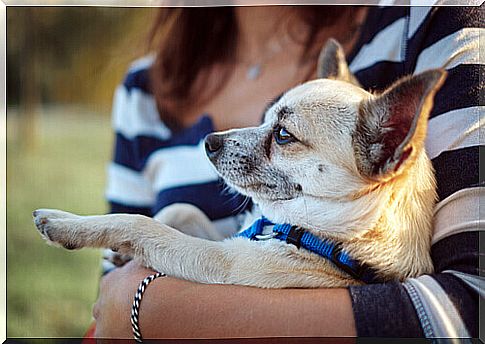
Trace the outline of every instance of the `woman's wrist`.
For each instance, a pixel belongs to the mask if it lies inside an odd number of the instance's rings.
[[[144,293],[149,284],[153,282],[156,279],[160,277],[167,277],[162,273],[158,272],[148,276],[140,283],[136,292],[134,298],[131,311],[131,320],[132,330],[134,338],[137,342],[142,342],[143,339],[139,323],[139,317],[141,302],[143,298]]]
[[[133,334],[131,328],[131,322],[130,315],[133,298],[137,290],[139,283],[147,276],[156,272],[143,267],[132,261],[122,267],[114,269],[103,277],[100,284],[98,299],[93,309],[93,316],[96,322],[96,329],[95,336],[103,338],[114,338],[133,339]]]

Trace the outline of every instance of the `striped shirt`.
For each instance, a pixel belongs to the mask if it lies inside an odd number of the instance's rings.
[[[478,267],[478,233],[485,225],[479,215],[479,200],[484,194],[484,184],[479,175],[479,151],[484,142],[479,139],[480,130],[483,136],[484,107],[478,96],[483,89],[483,61],[485,53],[479,54],[479,34],[485,34],[480,7],[372,7],[369,12],[360,37],[353,52],[348,57],[351,69],[364,87],[369,90],[382,90],[403,75],[421,72],[427,69],[441,67],[448,71],[448,78],[435,98],[435,104],[430,117],[426,148],[436,172],[439,201],[435,210],[435,224],[432,253],[436,273],[407,280],[403,283],[376,284],[349,288],[358,336],[387,337],[478,337],[478,299],[484,295],[479,289],[480,279]],[[167,205],[178,202],[192,203],[204,211],[227,236],[238,228],[237,214],[246,209],[243,196],[226,193],[224,184],[205,157],[201,139],[214,129],[211,119],[206,114],[194,125],[179,132],[173,133],[161,120],[148,86],[148,72],[152,59],[147,58],[136,62],[130,69],[123,83],[116,91],[113,112],[113,122],[116,138],[113,162],[109,166],[109,181],[106,194],[113,212],[139,213],[151,216]]]

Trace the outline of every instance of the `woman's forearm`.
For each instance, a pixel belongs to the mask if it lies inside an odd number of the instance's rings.
[[[346,289],[321,289],[317,290],[299,289],[273,290],[246,287],[219,285],[204,285],[181,281],[159,280],[156,288],[149,290],[140,319],[145,338],[176,337],[200,338],[286,336],[356,336],[349,294]]]
[[[144,338],[205,338],[238,337],[294,336],[355,336],[355,328],[349,292],[345,289],[264,289],[227,285],[208,285],[189,282],[166,277],[158,279],[151,283],[145,292],[140,311],[140,326]],[[136,289],[137,283],[147,275],[139,270],[134,275],[124,275],[122,282],[116,275],[109,276],[112,280],[104,283],[99,301],[102,314],[95,314],[97,318],[97,336],[104,337],[131,338],[131,330],[129,317],[132,297]]]

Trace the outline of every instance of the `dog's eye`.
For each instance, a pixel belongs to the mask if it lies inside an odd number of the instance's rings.
[[[284,128],[282,127],[276,127],[273,132],[273,135],[275,140],[277,144],[282,145],[297,141],[296,140],[295,137]]]

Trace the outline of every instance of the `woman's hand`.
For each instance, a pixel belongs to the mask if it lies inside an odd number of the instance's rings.
[[[228,285],[209,285],[190,282],[167,277],[155,279],[148,287],[144,294],[140,309],[140,328],[144,338],[211,338],[244,337],[289,336],[355,336],[355,328],[350,298],[347,289],[265,289]],[[132,338],[130,315],[133,297],[140,282],[146,277],[154,272],[131,261],[123,267],[115,270],[106,275],[101,282],[99,298],[94,308],[93,313],[96,320],[96,337],[107,338]]]

